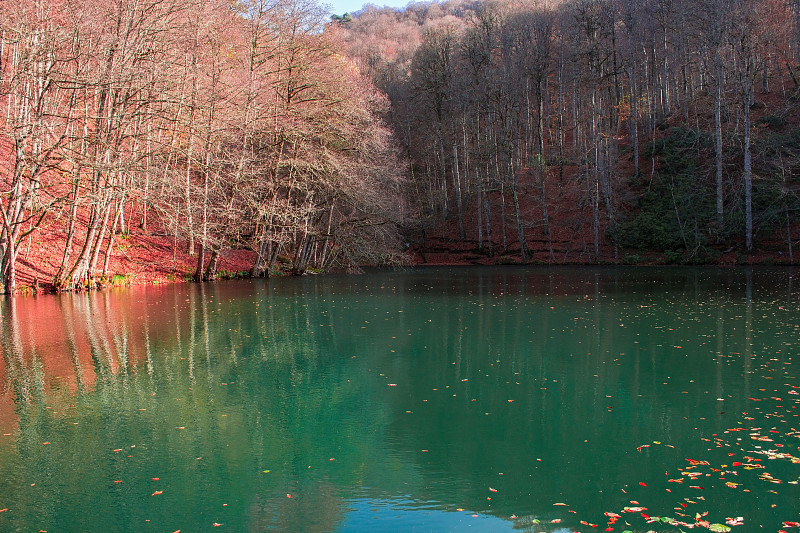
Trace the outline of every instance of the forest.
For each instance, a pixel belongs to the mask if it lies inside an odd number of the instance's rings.
[[[411,202],[419,208],[420,222],[414,242],[423,248],[426,233],[445,237],[451,251],[466,240],[474,263],[481,256],[512,256],[516,262],[599,262],[718,263],[724,254],[734,254],[735,261],[747,262],[760,251],[771,250],[780,262],[793,263],[797,236],[799,148],[798,57],[800,3],[795,0],[617,0],[458,1],[410,4],[404,11],[368,6],[349,20],[341,19],[349,54],[391,100],[390,124],[410,163]]]
[[[412,3],[402,10],[368,5],[356,13],[331,16],[313,0],[22,0],[0,6],[0,214],[0,276],[4,293],[17,291],[20,249],[46,245],[54,267],[48,281],[55,290],[85,290],[112,277],[110,262],[119,246],[136,234],[157,234],[191,254],[195,281],[213,280],[227,250],[251,250],[250,276],[269,276],[279,268],[293,273],[406,262],[436,234],[486,260],[558,263],[631,262],[718,263],[725,253],[744,259],[762,249],[778,250],[782,262],[793,263],[799,220],[800,123],[798,70],[799,0],[459,0]]]
[[[196,259],[195,280],[214,279],[220,255],[230,248],[247,246],[255,251],[251,275],[265,275],[280,258],[296,273],[337,263],[344,266],[391,261],[401,248],[397,228],[407,216],[402,198],[403,174],[399,156],[381,117],[389,103],[341,53],[336,33],[323,31],[327,14],[315,3],[302,0],[115,0],[107,3],[90,0],[28,0],[3,4],[0,31],[0,148],[4,184],[1,197],[0,267],[4,292],[14,293],[20,247],[47,231],[58,235],[57,268],[51,283],[56,290],[84,289],[111,275],[107,267],[117,242],[135,232],[157,231],[173,237],[174,246],[185,246]]]

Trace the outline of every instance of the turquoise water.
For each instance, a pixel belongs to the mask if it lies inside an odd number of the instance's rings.
[[[690,529],[777,531],[800,520],[799,319],[798,271],[507,267],[379,271],[357,276],[327,276],[143,288],[90,294],[17,298],[3,303],[0,421],[0,531],[603,531],[676,531]]]

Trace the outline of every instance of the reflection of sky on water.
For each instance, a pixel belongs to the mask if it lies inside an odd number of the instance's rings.
[[[520,531],[513,527],[511,523],[496,517],[467,510],[459,511],[449,511],[437,509],[437,502],[416,502],[412,500],[359,498],[346,501],[348,510],[343,521],[337,531],[344,532],[388,531],[397,533],[438,532],[458,532],[462,531],[479,532],[505,532]]]

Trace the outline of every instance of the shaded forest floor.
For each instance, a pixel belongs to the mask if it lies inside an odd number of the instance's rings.
[[[668,250],[615,246],[607,233],[609,222],[608,211],[601,194],[599,201],[598,249],[595,254],[593,207],[587,179],[579,167],[567,165],[548,167],[545,191],[548,224],[545,224],[540,179],[531,169],[523,169],[519,176],[519,200],[529,264],[702,264],[719,266],[770,264],[781,265],[800,264],[800,223],[791,223],[792,249],[790,258],[786,224],[765,228],[756,223],[753,250],[746,251],[744,230],[720,238],[707,236],[706,251],[701,257],[693,255],[693,250]],[[478,215],[476,191],[468,191],[463,203],[462,215],[464,234],[462,238],[453,194],[448,197],[448,216],[432,216],[424,230],[417,230],[409,236],[409,255],[413,264],[444,265],[487,265],[523,263],[511,194],[507,192],[504,198],[496,191],[489,195],[491,209],[490,226],[492,246],[489,250],[485,212]],[[633,220],[638,210],[638,202],[656,175],[665,170],[663,162],[646,157],[648,139],[642,139],[640,149],[640,177],[635,180],[631,141],[628,135],[622,135],[613,179],[615,221],[621,222]],[[788,78],[770,93],[757,93],[752,110],[754,139],[788,139],[800,133],[800,92]],[[736,189],[742,174],[742,156],[736,145],[740,141],[735,130],[726,132],[729,152],[725,161],[725,179],[730,189]],[[705,153],[698,158],[697,187],[713,187],[713,148],[706,147]],[[689,122],[697,132],[709,132],[713,129],[712,115],[692,110]],[[686,129],[685,117],[676,117],[661,124],[656,133],[656,145],[678,127]],[[699,110],[711,110],[709,95],[699,95],[693,107]],[[759,169],[754,167],[755,178],[760,180]],[[738,124],[732,115],[729,125]],[[730,198],[725,202],[744,201]],[[735,209],[729,203],[725,209]],[[733,102],[730,109],[737,112]]]
[[[689,260],[684,263],[671,258],[662,250],[645,250],[616,247],[605,236],[609,221],[602,209],[600,215],[598,255],[595,259],[593,214],[592,207],[585,199],[586,195],[574,167],[565,169],[563,182],[547,186],[549,232],[545,230],[540,198],[541,189],[530,174],[523,175],[520,181],[520,208],[528,251],[527,264],[620,264],[637,265],[694,264]],[[488,265],[523,264],[513,207],[507,197],[505,223],[506,243],[503,247],[502,215],[492,212],[490,227],[492,244],[490,252],[486,229],[486,219],[482,216],[483,228],[480,237],[478,231],[478,218],[474,198],[466,202],[463,217],[466,238],[461,239],[458,218],[454,214],[437,221],[424,231],[416,231],[411,239],[408,254],[414,265]],[[779,265],[800,264],[800,224],[794,224],[791,230],[793,237],[793,262],[789,257],[785,226],[757,235],[753,251],[746,252],[744,236],[715,244],[716,259],[695,264],[727,266],[738,265]],[[616,192],[622,196],[631,197],[636,193],[630,186]],[[503,204],[497,193],[491,196],[493,206]]]
[[[501,238],[493,237],[493,249],[490,255],[485,233],[480,247],[474,226],[464,240],[460,238],[457,222],[449,220],[426,231],[424,236],[419,232],[407,252],[413,265],[439,265],[443,266],[525,264],[593,264],[650,265],[679,264],[667,257],[663,251],[655,250],[645,251],[616,248],[604,239],[600,241],[598,259],[594,258],[593,232],[591,218],[585,219],[583,224],[567,212],[555,212],[550,218],[551,234],[550,239],[542,232],[527,231],[528,259],[523,263],[515,222],[512,217],[507,222],[507,244],[504,252]],[[719,260],[702,264],[723,266],[744,265],[797,265],[799,249],[794,250],[793,261],[790,261],[785,234],[773,234],[759,239],[758,246],[751,252],[745,254],[744,241],[718,246]],[[800,235],[800,226],[793,225],[792,234]]]

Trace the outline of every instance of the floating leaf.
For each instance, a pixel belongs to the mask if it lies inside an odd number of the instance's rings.
[[[731,531],[731,527],[728,526],[723,524],[716,523],[709,525],[709,530],[713,532],[722,533],[728,532]]]

